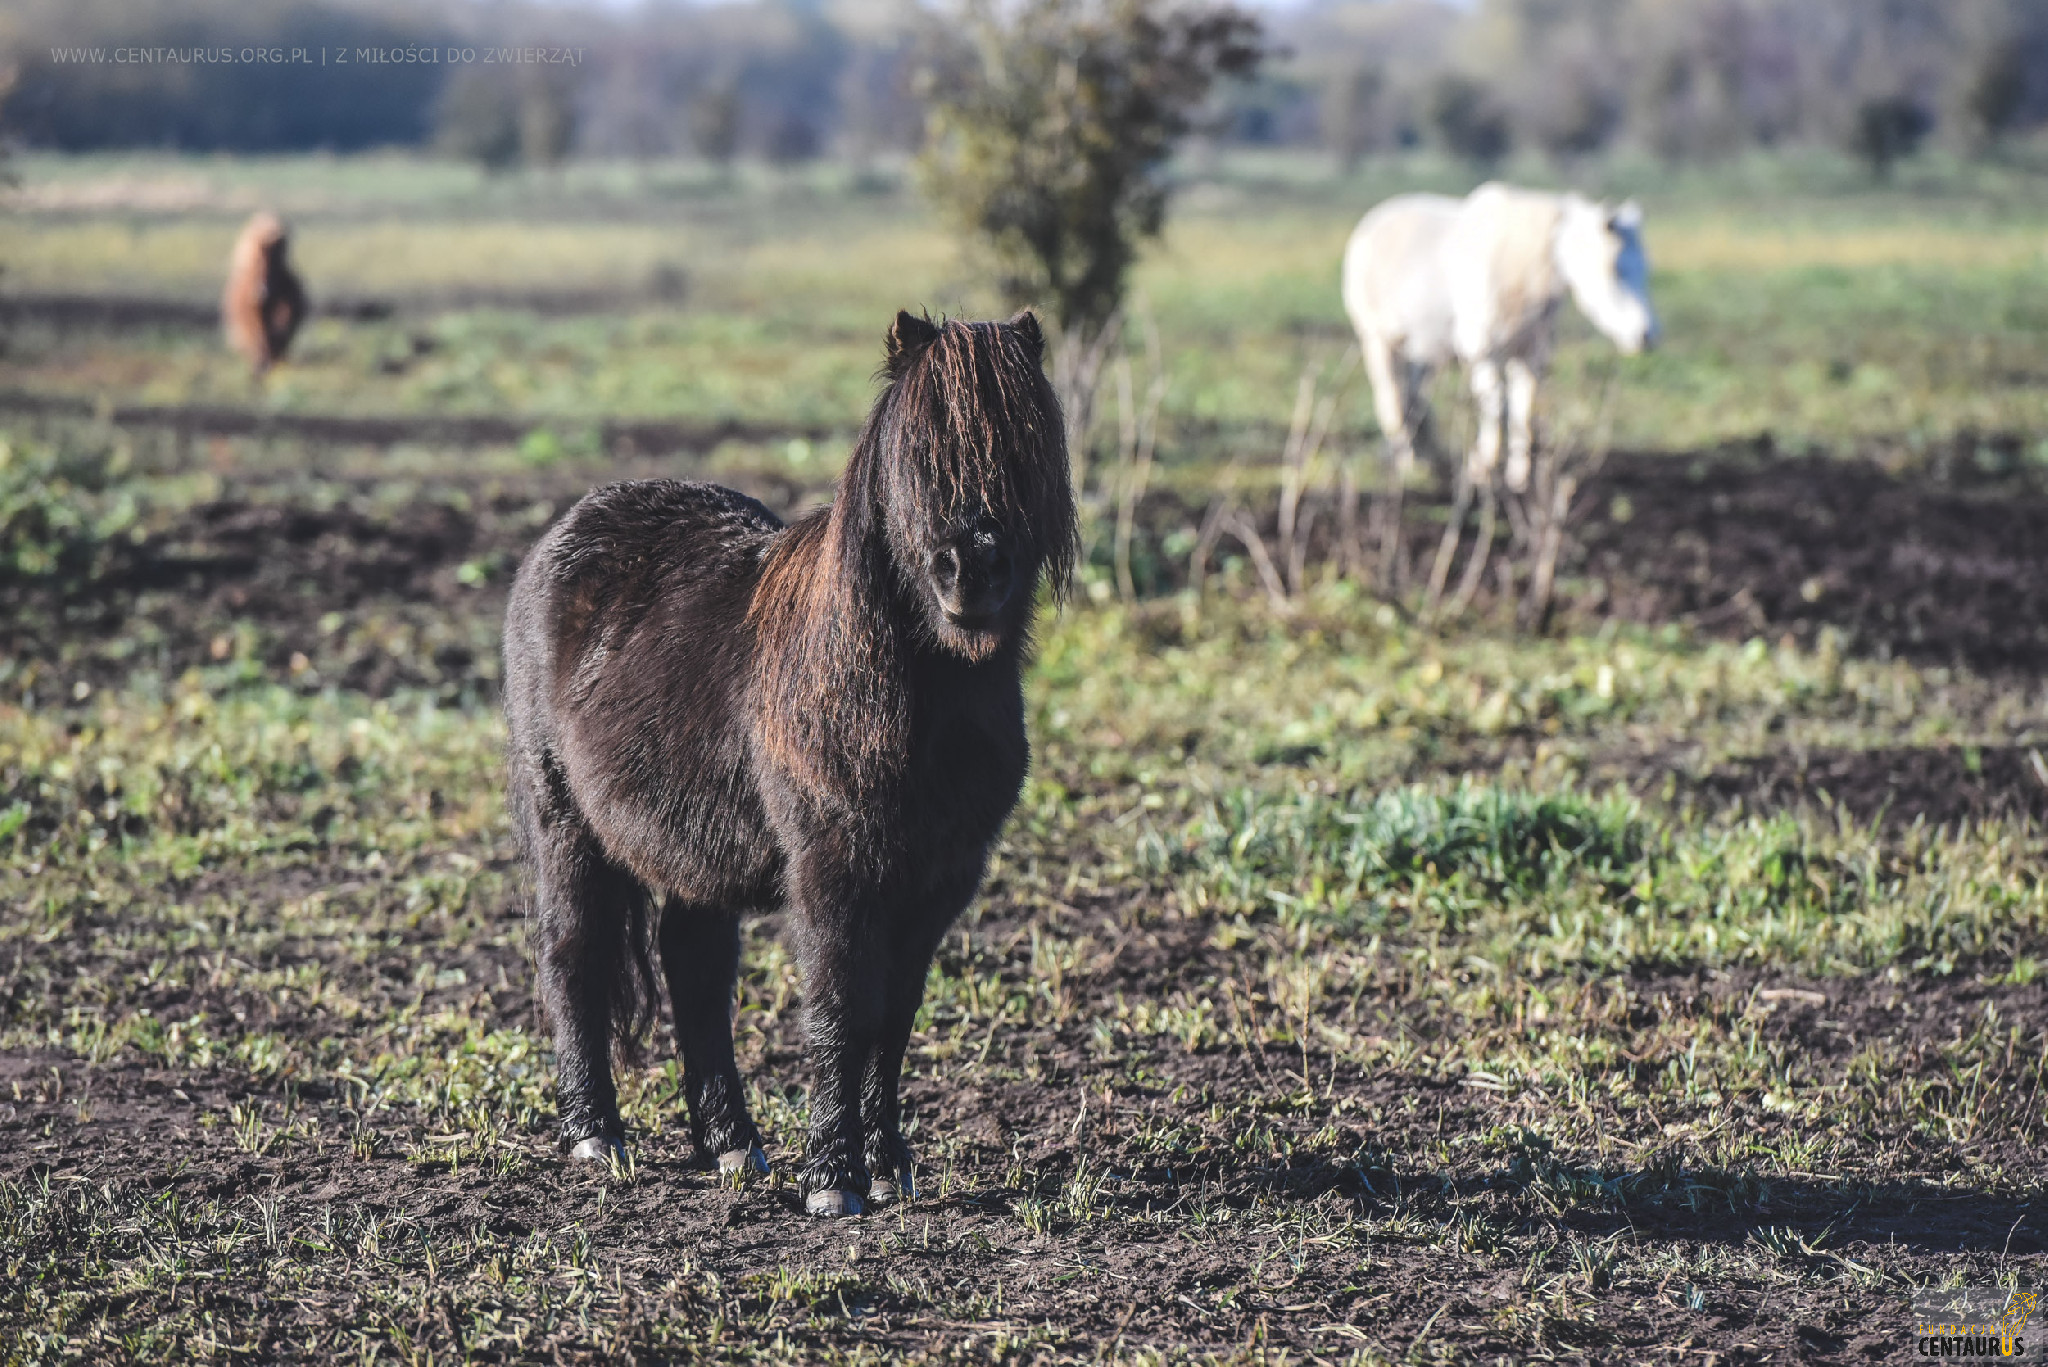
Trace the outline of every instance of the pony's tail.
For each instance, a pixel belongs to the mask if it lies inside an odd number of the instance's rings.
[[[614,1060],[619,1067],[635,1067],[643,1061],[645,1045],[657,1018],[660,980],[655,964],[655,937],[660,910],[648,888],[628,875],[619,878],[614,904],[619,911],[608,942],[592,945],[593,957],[600,961],[603,980],[610,984],[610,1035]]]

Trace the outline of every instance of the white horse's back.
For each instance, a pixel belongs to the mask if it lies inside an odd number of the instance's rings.
[[[1457,225],[1464,201],[1434,194],[1408,194],[1387,199],[1363,216],[1349,240],[1343,261],[1342,294],[1347,313],[1362,339],[1370,339],[1418,363],[1431,364],[1447,359],[1452,337],[1452,303],[1441,250]]]

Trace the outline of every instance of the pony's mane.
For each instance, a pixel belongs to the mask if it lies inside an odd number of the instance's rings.
[[[892,685],[901,603],[889,591],[888,501],[908,499],[922,515],[943,519],[991,514],[1026,547],[1058,596],[1067,590],[1079,544],[1060,407],[1042,368],[1042,338],[1028,314],[1008,323],[931,322],[905,314],[891,333],[885,382],[851,456],[833,505],[793,524],[770,553],[750,609],[764,644],[764,741],[793,774],[831,765],[837,772],[815,780],[843,791],[860,791],[884,779],[907,744],[909,717],[903,696]]]

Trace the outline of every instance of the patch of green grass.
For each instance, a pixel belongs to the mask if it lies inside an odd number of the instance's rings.
[[[1421,880],[1464,876],[1486,894],[1535,891],[1579,870],[1598,880],[1610,880],[1640,860],[1642,837],[1636,813],[1626,801],[1591,802],[1575,794],[1534,795],[1463,782],[1444,796],[1411,788],[1367,798],[1356,794],[1333,800],[1263,801],[1249,789],[1223,795],[1181,833],[1180,850],[1168,858],[1169,871],[1205,871],[1218,878],[1305,874],[1329,896],[1331,876],[1349,900],[1397,890]]]
[[[128,473],[125,450],[91,450],[72,444],[40,441],[0,432],[0,573],[26,579],[91,576],[104,571],[107,544],[142,529],[138,490],[124,476]]]

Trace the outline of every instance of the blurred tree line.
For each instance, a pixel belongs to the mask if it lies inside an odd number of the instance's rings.
[[[392,49],[431,40],[437,31],[416,21],[400,5],[385,9],[265,0],[8,0],[0,6],[0,64],[16,74],[0,105],[0,129],[31,146],[73,150],[114,147],[165,147],[204,150],[277,151],[322,147],[344,150],[420,142],[429,136],[442,73],[418,64],[379,66],[366,84],[364,66],[298,65],[266,60],[280,50]],[[170,49],[216,57],[226,48],[233,60],[135,61],[145,50]]]
[[[1295,72],[1319,97],[1318,137],[1348,162],[1387,148],[1430,143],[1482,165],[1524,148],[1564,162],[1624,146],[1676,162],[1795,144],[1834,146],[1858,154],[1881,176],[1934,133],[1966,153],[1980,153],[2048,119],[2048,0],[1483,0],[1462,11],[1424,0],[1313,6],[1282,31],[1299,53]]]
[[[253,151],[430,144],[493,167],[547,163],[569,155],[751,157],[793,162],[821,154],[860,158],[923,145],[930,76],[974,24],[970,11],[897,0],[751,0],[717,5],[651,0],[635,8],[408,0],[8,0],[0,9],[0,64],[19,73],[0,110],[7,134],[30,145],[69,149],[146,146]],[[1757,147],[1823,143],[1855,152],[1881,176],[1930,137],[1979,153],[2048,120],[2048,0],[1317,0],[1264,13],[1277,60],[1211,96],[1195,129],[1226,140],[1326,147],[1347,164],[1384,151],[1428,144],[1484,166],[1522,149],[1565,161],[1629,147],[1676,161],[1720,157]],[[54,49],[436,49],[576,47],[576,65],[410,63],[300,65],[54,60]]]
[[[0,128],[30,146],[72,150],[149,147],[249,152],[432,145],[492,167],[549,163],[572,154],[648,156],[695,154],[720,162],[750,155],[785,161],[916,145],[922,126],[906,73],[922,25],[904,12],[869,12],[856,3],[830,11],[816,0],[759,0],[734,4],[654,3],[635,9],[407,0],[8,0],[0,6],[0,69],[12,62],[21,76],[0,105]],[[520,48],[575,53],[571,62],[492,62],[492,52]],[[234,54],[231,60],[133,60],[140,50]],[[310,62],[246,60],[295,49],[313,54]],[[449,61],[449,49],[468,50],[473,60]]]

